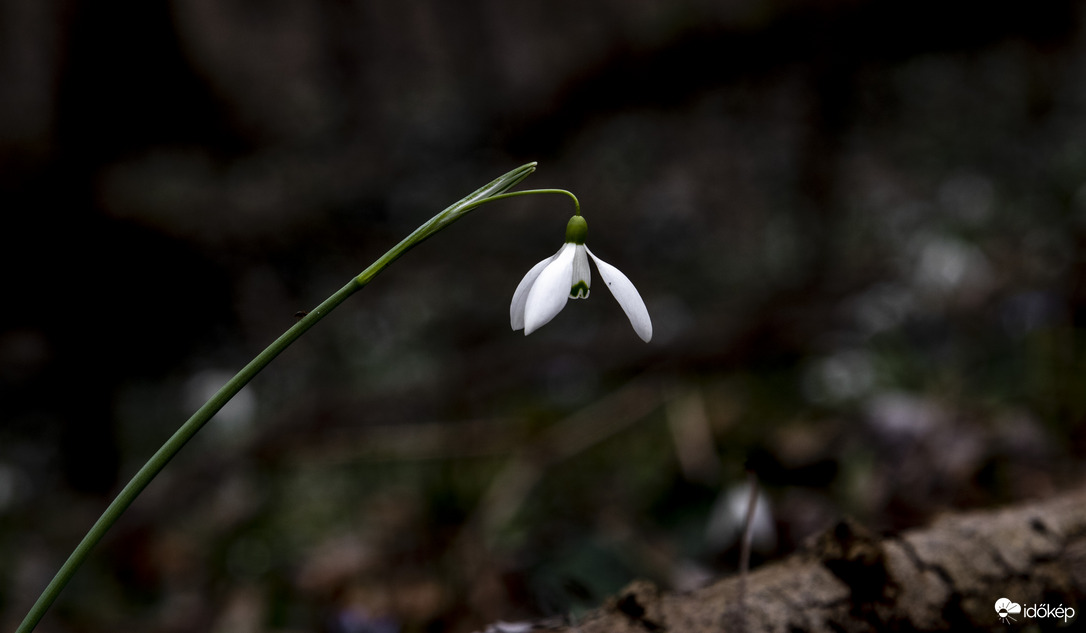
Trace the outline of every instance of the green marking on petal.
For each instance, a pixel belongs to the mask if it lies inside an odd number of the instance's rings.
[[[589,285],[584,281],[580,281],[571,287],[571,288],[569,297],[575,299],[589,298]]]

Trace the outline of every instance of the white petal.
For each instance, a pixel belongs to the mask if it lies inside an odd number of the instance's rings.
[[[518,285],[513,295],[510,308],[510,314],[511,326],[514,331],[519,330],[524,328],[524,319],[525,307],[529,292],[536,279],[545,267],[558,256],[557,254],[541,261],[534,265],[522,279]]]
[[[561,311],[567,301],[570,290],[575,249],[573,244],[567,242],[554,258],[543,268],[528,293],[524,314],[525,335],[529,334],[548,322]]]
[[[587,257],[585,253],[587,248],[583,245],[575,245],[575,255],[573,261],[571,285],[569,293],[569,298],[580,299],[587,299],[590,293],[591,275]]]
[[[645,342],[650,342],[652,335],[652,324],[645,303],[632,283],[620,270],[598,258],[586,248],[586,250],[595,263],[605,284],[614,296],[629,319],[635,331]]]

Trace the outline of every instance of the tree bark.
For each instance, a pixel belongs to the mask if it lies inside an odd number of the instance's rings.
[[[924,631],[1008,631],[994,607],[996,600],[1006,598],[1022,607],[1009,625],[1037,625],[1041,630],[1072,625],[1086,608],[1086,488],[1042,502],[1034,502],[995,511],[974,511],[945,515],[926,528],[878,538],[846,519],[819,536],[808,549],[751,572],[747,579],[745,620],[747,633],[809,631],[815,632]],[[556,630],[584,633],[665,632],[700,633],[741,632],[740,577],[734,576],[686,594],[660,593],[650,582],[636,581],[580,622]]]

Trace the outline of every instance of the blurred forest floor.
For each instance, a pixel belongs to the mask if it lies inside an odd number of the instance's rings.
[[[580,196],[593,251],[633,279],[654,318],[655,338],[643,345],[602,287],[529,337],[509,331],[507,304],[524,271],[560,246],[569,204],[551,195],[507,201],[480,209],[397,263],[279,358],[169,466],[89,559],[39,631],[473,631],[494,621],[583,613],[637,577],[681,591],[734,571],[748,467],[765,488],[754,563],[778,559],[845,515],[880,533],[923,525],[941,512],[1047,498],[1082,481],[1086,428],[1086,15],[1082,3],[781,0],[580,2],[398,1],[0,0],[0,255],[6,275],[0,323],[0,628],[11,630],[121,484],[208,395],[284,329],[435,212],[519,163],[541,161],[524,187],[565,187]]]

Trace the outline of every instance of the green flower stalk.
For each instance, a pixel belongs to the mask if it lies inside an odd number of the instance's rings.
[[[475,191],[431,218],[319,305],[305,315],[236,374],[180,427],[129,481],[90,529],[42,593],[18,628],[16,633],[27,633],[32,631],[98,542],[144,489],[180,450],[216,413],[281,352],[350,296],[366,285],[390,264],[412,248],[482,204],[515,196],[557,192],[572,198],[579,216],[579,204],[573,193],[558,189],[529,190],[513,192],[509,191],[534,171],[537,164],[533,162],[514,169]]]

